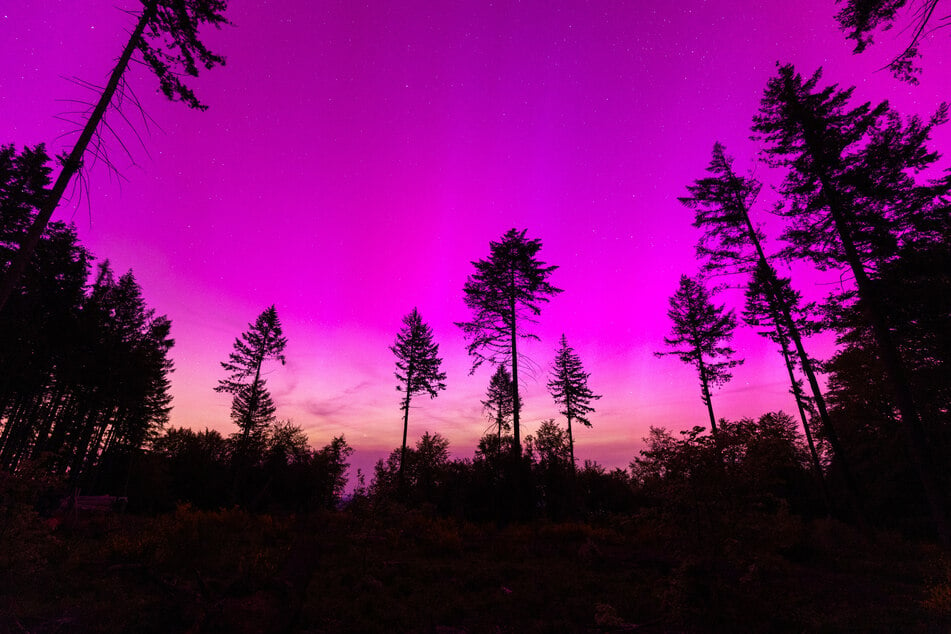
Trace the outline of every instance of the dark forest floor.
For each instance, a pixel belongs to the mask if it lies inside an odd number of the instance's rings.
[[[189,631],[410,632],[701,632],[705,631],[912,632],[951,632],[951,565],[940,549],[885,533],[864,534],[833,520],[804,521],[783,513],[745,517],[733,528],[699,523],[690,528],[653,510],[634,517],[615,517],[586,522],[537,521],[503,527],[435,518],[423,512],[370,507],[303,518],[252,516],[238,510],[207,512],[181,508],[176,513],[154,517],[87,514],[58,526],[34,516],[6,518],[0,540],[0,632],[184,632]]]

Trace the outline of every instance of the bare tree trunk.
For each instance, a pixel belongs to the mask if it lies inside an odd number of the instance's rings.
[[[567,416],[567,425],[569,444],[571,469],[573,473],[576,471],[575,465],[575,461],[573,449],[573,439],[571,423],[571,416]]]
[[[408,418],[411,396],[409,390],[412,368],[407,370],[407,377],[406,396],[403,407],[404,413],[403,430],[400,461],[398,476],[398,488],[401,494],[405,486],[405,476],[404,469],[406,452],[408,428]]]
[[[864,515],[862,497],[845,452],[829,416],[823,394],[815,374],[812,362],[805,350],[799,329],[792,316],[790,307],[781,301],[778,286],[778,277],[775,270],[769,262],[750,218],[749,211],[741,200],[736,200],[742,210],[748,236],[757,253],[758,265],[768,270],[768,301],[792,340],[799,358],[801,367],[809,384],[824,433],[838,461],[848,491],[853,500],[856,511],[861,519]],[[808,438],[811,433],[804,422],[804,428]],[[731,179],[737,180],[731,169]],[[824,479],[822,481],[823,490],[826,491]],[[826,497],[828,503],[828,493]]]
[[[515,302],[514,295],[511,301],[512,309],[511,341],[512,353],[513,401],[513,435],[514,439],[513,450],[518,457],[521,457],[520,427],[520,402],[518,390],[517,338],[516,334],[515,315]]]
[[[715,439],[717,437],[718,433],[715,416],[712,406],[712,401],[706,369],[701,358],[698,361],[698,367],[700,376],[703,400],[707,406],[711,425],[711,431]]]
[[[814,469],[828,513],[832,508],[831,500],[818,454],[807,418],[803,403],[804,399],[800,386],[795,377],[787,340],[784,335],[780,334],[781,351],[791,383],[794,396],[803,427]]]

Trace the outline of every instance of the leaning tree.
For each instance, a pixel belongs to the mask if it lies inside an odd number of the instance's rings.
[[[560,413],[566,417],[569,448],[572,472],[575,468],[573,445],[572,420],[576,421],[587,427],[592,427],[587,415],[595,411],[591,404],[592,400],[597,400],[602,397],[593,393],[588,385],[589,373],[585,372],[579,355],[569,346],[563,333],[548,383],[549,390],[557,405],[562,407]]]
[[[936,476],[937,462],[930,449],[929,442],[888,317],[892,310],[877,281],[879,269],[897,256],[903,244],[916,240],[915,224],[922,215],[930,212],[936,192],[949,184],[922,186],[915,182],[914,175],[932,166],[939,156],[926,147],[932,128],[947,121],[947,106],[943,106],[927,123],[915,117],[905,121],[884,102],[874,107],[868,103],[850,107],[853,89],[841,90],[835,85],[820,88],[821,69],[805,80],[791,65],[784,65],[769,81],[753,126],[754,138],[766,142],[765,157],[770,166],[789,169],[780,190],[787,202],[781,213],[791,221],[782,237],[789,242],[788,256],[807,260],[822,268],[847,268],[853,275],[857,297],[874,338],[899,415],[908,453],[917,471],[936,526],[944,541],[951,542],[944,496]]]
[[[507,365],[511,368],[514,409],[513,414],[513,453],[521,455],[520,429],[519,362],[518,339],[540,339],[535,335],[526,331],[526,325],[536,323],[536,318],[541,312],[541,306],[562,290],[551,285],[548,279],[557,266],[548,266],[536,257],[542,246],[540,239],[526,239],[526,230],[519,231],[513,228],[504,234],[499,242],[490,242],[490,256],[486,259],[473,262],[476,271],[468,277],[464,287],[464,302],[473,312],[472,321],[456,323],[468,341],[467,350],[473,361],[470,375],[483,363],[487,361],[494,365]]]
[[[397,335],[396,342],[389,348],[397,358],[395,376],[399,382],[395,389],[404,393],[401,403],[403,414],[403,430],[398,477],[401,489],[404,482],[404,465],[405,461],[409,412],[413,395],[427,393],[434,399],[445,387],[446,374],[439,370],[442,362],[438,355],[438,345],[433,340],[433,330],[423,322],[416,307],[403,318],[403,326]]]
[[[801,307],[801,294],[792,289],[789,278],[779,278],[771,267],[758,266],[745,293],[746,301],[742,317],[747,324],[758,329],[757,333],[778,344],[788,375],[812,461],[813,468],[821,487],[826,504],[831,508],[822,465],[806,412],[810,404],[802,388],[802,382],[795,377],[795,364],[790,347],[790,330],[777,307],[777,301],[791,313],[797,313],[797,319],[791,321],[798,334],[804,331],[808,333],[818,330],[818,323],[808,317],[810,306]],[[837,457],[845,471],[848,487],[854,485],[850,470],[845,467],[844,456],[840,450]],[[834,435],[835,443],[829,443],[838,448],[838,436]],[[829,424],[825,429],[834,430]],[[823,398],[823,413],[825,407]]]
[[[136,52],[141,54],[143,64],[151,69],[158,79],[160,89],[168,99],[181,101],[191,108],[202,110],[207,108],[183,81],[183,77],[199,75],[199,66],[210,69],[225,62],[223,57],[212,52],[200,41],[198,32],[202,25],[208,24],[218,28],[229,23],[224,16],[228,0],[144,0],[136,24],[104,87],[90,113],[74,146],[62,161],[62,167],[52,189],[45,197],[11,264],[0,281],[0,311],[4,307],[26,269],[46,226],[60,203],[71,180],[82,168],[87,155],[108,161],[103,138],[105,132],[115,134],[104,118],[111,107],[122,116],[121,105],[124,95],[124,76]]]
[[[791,288],[790,280],[779,277],[765,250],[763,232],[752,222],[751,209],[761,188],[761,183],[751,176],[738,175],[723,145],[715,143],[706,176],[687,186],[689,195],[678,199],[687,207],[695,212],[694,226],[703,231],[697,245],[697,255],[704,260],[704,269],[718,273],[751,274],[748,297],[756,306],[748,312],[749,319],[757,318],[757,324],[771,327],[770,338],[780,344],[806,434],[813,449],[811,435],[803,408],[804,395],[793,372],[794,363],[789,348],[791,344],[794,349],[801,369],[807,380],[823,431],[842,469],[847,485],[855,495],[854,479],[836,430],[832,423],[812,360],[806,352],[803,341],[803,315],[795,315],[800,295]],[[817,454],[813,451],[814,466],[820,470]]]

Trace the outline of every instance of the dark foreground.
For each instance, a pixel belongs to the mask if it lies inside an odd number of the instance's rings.
[[[882,533],[865,534],[833,520],[804,521],[781,512],[739,519],[733,527],[673,525],[656,511],[589,522],[536,522],[498,527],[431,517],[424,512],[366,506],[302,518],[251,516],[240,510],[209,512],[185,508],[159,517],[93,513],[66,518],[61,525],[38,517],[4,517],[0,560],[0,628],[2,632],[509,632],[864,631],[940,632],[951,630],[951,564],[938,548]]]

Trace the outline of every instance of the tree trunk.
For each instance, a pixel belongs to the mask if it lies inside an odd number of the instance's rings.
[[[814,371],[811,360],[806,353],[799,329],[792,316],[790,307],[780,300],[780,294],[778,288],[778,276],[766,256],[751,220],[748,209],[741,201],[737,200],[743,214],[748,236],[757,253],[758,265],[764,267],[768,272],[768,300],[774,312],[778,311],[782,325],[792,340],[800,360],[800,365],[810,386],[824,433],[839,463],[847,489],[855,504],[855,509],[860,518],[864,516],[862,500],[858,485],[827,410],[826,403]],[[804,427],[808,439],[810,432],[804,422]],[[826,483],[822,479],[823,491]],[[736,180],[731,170],[731,177]]]
[[[702,398],[707,406],[711,425],[711,431],[715,439],[717,437],[718,433],[715,416],[712,406],[712,400],[707,376],[705,367],[701,359],[698,359],[698,367],[700,376],[702,392]]]
[[[513,417],[513,436],[514,438],[513,451],[517,457],[521,457],[520,430],[520,402],[518,390],[517,339],[516,333],[515,314],[515,302],[514,295],[511,301],[512,319],[510,332],[512,353]]]
[[[567,418],[567,426],[569,443],[570,457],[571,468],[572,472],[575,472],[575,461],[573,449],[573,439],[571,422],[571,418],[569,415]]]
[[[788,341],[777,326],[777,333],[780,339],[782,355],[785,363],[805,435],[816,475],[826,507],[827,512],[832,510],[831,500],[822,468],[803,404],[804,397],[795,376],[788,346]]]
[[[17,286],[53,213],[58,206],[72,177],[81,169],[84,155],[114,96],[122,76],[126,70],[145,28],[157,10],[157,0],[150,0],[143,10],[136,26],[111,74],[110,78],[72,151],[66,160],[48,196],[16,253],[6,274],[0,282],[0,312]]]
[[[404,468],[406,452],[408,428],[408,418],[411,396],[409,389],[410,383],[410,369],[407,373],[406,392],[406,397],[404,401],[403,408],[404,412],[403,429],[400,462],[398,474],[398,488],[401,494],[404,490],[405,484],[405,479]]]

